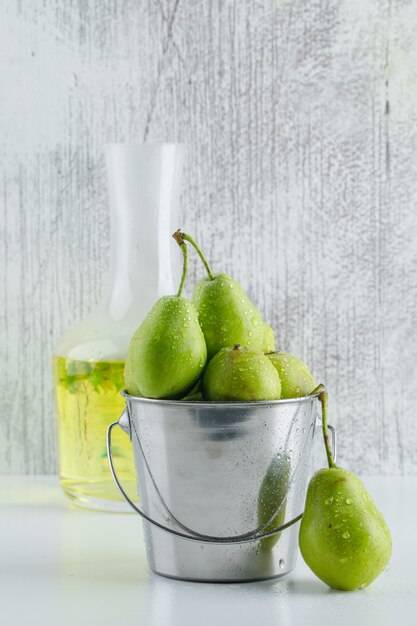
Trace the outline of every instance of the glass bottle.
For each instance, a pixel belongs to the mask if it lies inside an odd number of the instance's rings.
[[[180,256],[174,244],[170,244],[172,234],[178,226],[177,218],[178,200],[184,148],[181,144],[110,144],[106,146],[106,160],[109,185],[111,213],[111,272],[108,287],[100,304],[94,311],[59,340],[53,353],[53,370],[58,436],[59,470],[61,486],[66,494],[79,505],[106,510],[126,510],[109,471],[106,450],[106,430],[109,423],[119,418],[124,406],[124,399],[119,395],[124,386],[124,365],[131,336],[157,299],[162,295],[174,293],[179,274]],[[130,441],[120,430],[113,443],[118,472],[131,497],[136,495],[136,481]]]

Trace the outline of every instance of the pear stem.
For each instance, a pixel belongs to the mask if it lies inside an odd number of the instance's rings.
[[[188,253],[187,246],[183,240],[182,243],[179,244],[181,249],[183,253],[183,267],[181,279],[177,294],[177,297],[181,297],[187,274],[188,258]]]
[[[310,394],[307,395],[313,396],[316,395],[320,395],[321,393],[325,391],[325,387],[323,384],[319,384]],[[274,354],[273,352],[269,354]]]
[[[187,241],[194,247],[198,254],[205,268],[210,280],[214,280],[214,276],[208,263],[202,251],[199,246],[193,238],[188,234],[183,232],[179,229],[173,236],[175,240],[179,243],[179,238]]]
[[[329,468],[333,468],[337,467],[333,458],[330,441],[329,433],[328,428],[327,411],[328,399],[328,395],[325,391],[321,391],[319,395],[319,400],[322,406],[322,429],[324,441],[326,452]]]

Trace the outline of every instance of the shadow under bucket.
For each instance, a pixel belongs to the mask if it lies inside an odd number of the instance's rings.
[[[317,396],[275,401],[237,403],[201,402],[187,402],[138,398],[122,392],[127,406],[119,421],[109,425],[107,440],[110,467],[117,485],[129,503],[143,518],[145,541],[149,566],[157,574],[184,580],[214,582],[253,581],[281,576],[290,572],[295,565],[297,550],[298,522],[303,511],[312,442],[317,420]],[[115,473],[111,453],[111,432],[118,424],[132,440],[142,510],[126,496]]]

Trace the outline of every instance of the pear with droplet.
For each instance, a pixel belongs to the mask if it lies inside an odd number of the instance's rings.
[[[138,397],[143,397],[143,395],[140,391],[136,380],[134,367],[133,366],[135,360],[133,358],[133,347],[132,349],[132,353],[130,358],[127,358],[125,365],[124,372],[125,387],[129,394]]]
[[[132,337],[129,347],[125,370],[125,382],[127,393],[152,398],[168,399],[181,398],[196,385],[206,363],[207,353],[204,336],[198,321],[197,313],[193,304],[181,295],[187,272],[187,248],[183,241],[180,245],[184,255],[183,275],[177,295],[160,297]]]
[[[327,423],[327,393],[320,396],[323,406],[323,431],[329,468],[322,469],[315,473],[308,486],[305,507],[299,531],[299,544],[302,555],[306,563],[321,580],[334,589],[352,591],[369,585],[382,571],[387,565],[391,555],[392,547],[390,531],[382,515],[375,505],[360,479],[353,473],[336,466],[330,448]]]
[[[204,373],[201,386],[204,400],[213,401],[251,401],[276,400],[280,398],[281,390],[279,375],[269,360],[262,352],[238,345],[231,348],[222,348],[209,363]]]
[[[263,350],[264,344],[264,325],[260,313],[251,302],[237,282],[227,274],[220,274],[211,278],[205,278],[197,283],[192,300],[197,310],[200,322],[206,341],[209,360],[223,347],[230,347],[237,343],[253,349]]]
[[[273,352],[267,355],[271,362],[277,370],[279,374],[282,388],[281,397],[286,399],[291,398],[302,397],[310,394],[316,388],[316,383],[309,369],[305,363],[296,357],[288,353],[282,352]]]
[[[286,502],[291,471],[291,465],[290,458],[285,453],[279,452],[273,459],[262,482],[258,497],[257,514],[259,527],[267,524],[262,530],[262,534],[267,533],[281,526],[285,522]],[[279,539],[281,532],[259,540],[263,549],[272,549]]]
[[[262,351],[265,353],[270,353],[275,351],[275,334],[273,328],[264,322],[264,335]]]
[[[188,234],[177,231],[177,236],[191,243],[198,253],[207,272],[207,276],[197,283],[192,300],[197,310],[200,323],[206,342],[209,361],[222,347],[231,347],[235,344],[243,345],[253,349],[263,351],[266,344],[271,342],[271,337],[265,337],[266,329],[260,313],[244,292],[239,283],[229,276],[223,273],[217,275],[213,274],[199,246]]]

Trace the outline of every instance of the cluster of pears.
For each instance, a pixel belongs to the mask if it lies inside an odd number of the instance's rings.
[[[390,531],[382,515],[375,505],[360,479],[353,473],[336,466],[330,446],[327,421],[327,396],[322,385],[317,388],[322,405],[322,424],[324,440],[329,467],[317,471],[313,476],[308,487],[304,511],[299,532],[299,544],[302,555],[306,563],[317,576],[332,588],[347,591],[351,591],[368,586],[381,572],[387,565],[391,556],[392,546]]]
[[[261,314],[234,279],[223,273],[214,275],[200,248],[191,236],[178,230],[173,236],[183,252],[183,271],[177,295],[160,297],[131,339],[125,369],[125,389],[132,395],[157,399],[183,399],[189,401],[257,401],[299,397],[309,394],[316,386],[314,379],[306,365],[294,356],[283,352],[275,352],[275,339],[273,329],[263,321]],[[196,284],[191,302],[181,295],[187,274],[187,241],[196,249],[208,275]]]
[[[125,368],[125,387],[130,395],[159,399],[181,399],[187,401],[236,401],[241,402],[286,399],[305,396],[310,394],[319,395],[323,410],[323,433],[329,467],[316,472],[309,484],[299,535],[300,549],[304,559],[314,573],[331,587],[344,590],[353,590],[369,585],[387,565],[391,554],[391,536],[384,519],[356,475],[336,466],[331,453],[327,423],[327,396],[322,385],[317,385],[307,366],[296,357],[284,352],[275,352],[274,332],[235,280],[223,273],[214,276],[200,248],[191,236],[178,230],[173,236],[183,252],[183,271],[177,295],[163,297],[158,300],[132,337]],[[264,534],[284,524],[286,499],[291,470],[289,458],[278,455],[273,460],[262,483],[258,499],[258,520]],[[191,302],[181,295],[187,274],[187,241],[196,249],[208,275],[197,284]],[[271,549],[278,541],[280,532],[260,540],[264,548]]]

